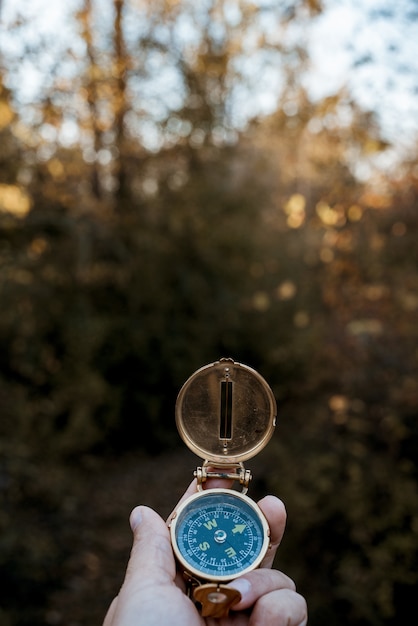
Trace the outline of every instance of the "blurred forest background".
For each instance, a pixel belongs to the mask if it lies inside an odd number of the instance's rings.
[[[285,500],[290,520],[276,564],[294,578],[309,603],[311,626],[390,626],[409,622],[418,582],[417,407],[418,313],[418,153],[412,148],[384,171],[377,167],[382,156],[394,154],[395,144],[386,138],[376,113],[362,108],[347,88],[314,102],[304,83],[311,61],[300,35],[324,11],[321,1],[257,2],[226,0],[78,0],[54,41],[33,32],[24,13],[8,26],[8,42],[0,59],[0,533],[1,625],[18,626],[101,624],[108,605],[119,589],[130,550],[129,510],[143,502],[167,516],[191,478],[198,460],[186,449],[175,430],[174,409],[177,391],[194,370],[221,357],[232,357],[257,369],[273,387],[279,410],[277,431],[265,451],[248,464],[255,477],[250,493],[255,499],[270,491]],[[268,72],[281,78],[276,105],[270,114],[252,114],[249,103]],[[25,103],[19,95],[24,68],[37,68],[38,95]],[[354,71],[372,59],[352,59]],[[416,20],[416,2],[411,1],[408,19]]]

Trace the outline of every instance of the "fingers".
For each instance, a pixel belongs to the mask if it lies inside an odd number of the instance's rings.
[[[297,593],[293,580],[281,572],[268,569],[258,569],[232,582],[229,586],[240,591],[242,599],[231,610],[236,611],[241,611],[253,606],[250,622],[250,626],[260,626],[273,623],[277,626],[305,626],[307,621],[307,609],[305,599]]]
[[[230,588],[237,589],[241,594],[241,601],[234,606],[234,610],[240,610],[245,609],[251,606],[262,596],[268,593],[278,590],[287,589],[293,591],[297,590],[293,580],[280,571],[269,569],[258,569],[244,575],[244,576],[236,579],[229,584]]]
[[[116,609],[118,598],[114,598],[109,608],[103,623],[103,626],[111,626]]]
[[[275,624],[275,626],[306,626],[307,622],[307,607],[305,599],[299,594],[288,589],[281,589],[265,595],[256,602],[249,622],[249,626],[264,626],[267,624]]]
[[[130,612],[141,614],[139,605],[142,597],[141,591],[144,587],[144,583],[156,589],[161,585],[172,583],[175,575],[175,564],[170,542],[168,530],[164,522],[156,512],[146,506],[138,506],[131,512],[130,522],[133,533],[133,544],[126,572],[125,579],[119,594],[113,601],[105,618],[103,626],[110,626],[114,623],[130,623],[126,615]]]
[[[131,512],[130,523],[134,536],[133,545],[128,565],[124,586],[132,587],[143,582],[144,578],[151,584],[168,583],[173,581],[175,574],[175,564],[168,530],[166,524],[156,512],[145,506],[138,506]]]
[[[276,552],[281,542],[284,532],[286,524],[286,510],[283,502],[274,496],[268,495],[258,502],[258,505],[264,514],[270,527],[270,547],[261,565],[262,568],[268,568],[272,567]]]

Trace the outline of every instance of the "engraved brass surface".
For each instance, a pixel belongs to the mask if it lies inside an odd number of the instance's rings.
[[[263,377],[251,368],[230,359],[222,359],[196,371],[185,383],[179,393],[176,404],[176,422],[179,433],[186,445],[196,454],[202,458],[221,466],[242,461],[253,457],[266,445],[274,431],[276,416],[276,402],[272,391]]]

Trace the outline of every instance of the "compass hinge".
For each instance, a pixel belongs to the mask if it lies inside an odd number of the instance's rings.
[[[183,573],[183,577],[185,581],[186,585],[186,593],[189,597],[193,597],[193,593],[195,588],[202,584],[200,580],[199,580],[187,571],[185,570]]]
[[[226,471],[221,471],[221,468],[215,468],[212,472],[208,470],[205,464],[201,467],[198,467],[194,473],[194,475],[197,479],[197,486],[198,490],[202,490],[202,486],[208,478],[213,478],[238,481],[242,488],[242,493],[246,493],[248,490],[249,484],[252,478],[251,471],[244,468],[242,464],[222,468]],[[227,471],[233,469],[236,471]]]

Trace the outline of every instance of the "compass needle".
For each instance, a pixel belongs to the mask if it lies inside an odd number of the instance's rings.
[[[242,533],[245,529],[245,524],[236,524],[232,531],[234,534],[237,533]]]

